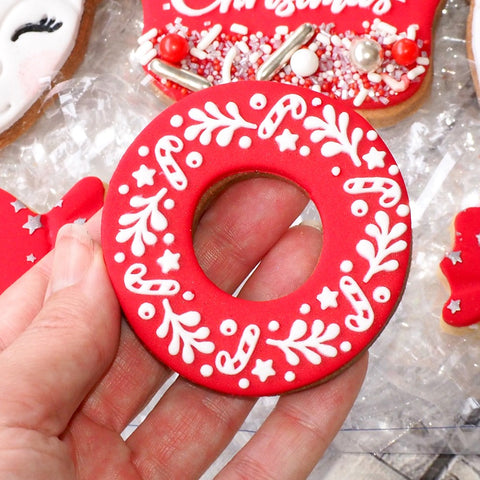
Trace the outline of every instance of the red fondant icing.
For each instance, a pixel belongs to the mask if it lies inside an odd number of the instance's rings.
[[[472,207],[461,212],[456,216],[454,224],[455,234],[453,250],[446,255],[439,265],[450,287],[450,298],[445,302],[442,312],[442,318],[447,324],[457,327],[463,327],[472,325],[480,321],[480,291],[479,287],[480,277],[480,207]]]
[[[398,104],[408,99],[418,91],[429,67],[434,16],[442,0],[379,0],[348,2],[344,0],[299,2],[292,0],[279,1],[263,0],[244,2],[213,0],[198,1],[188,0],[143,0],[144,16],[144,33],[150,34],[151,48],[141,45],[139,59],[162,91],[175,100],[190,92],[186,88],[153,74],[148,66],[150,60],[158,54],[158,41],[168,32],[176,32],[188,38],[190,49],[198,47],[208,30],[217,25],[221,27],[218,34],[213,36],[210,46],[201,48],[200,56],[193,51],[182,63],[182,68],[210,79],[213,84],[225,83],[224,67],[233,47],[237,52],[227,70],[227,80],[254,80],[257,69],[284,41],[290,32],[305,23],[312,23],[316,28],[315,36],[307,43],[320,58],[320,67],[316,73],[305,78],[297,77],[291,70],[288,64],[273,80],[316,88],[334,98],[341,99],[358,108],[381,108]],[[349,44],[355,38],[372,38],[380,43],[384,51],[384,61],[376,73],[388,75],[399,83],[406,73],[415,68],[416,62],[407,66],[397,64],[391,54],[391,46],[395,40],[407,36],[412,37],[419,49],[421,72],[415,69],[414,78],[405,91],[391,90],[392,82],[385,82],[381,79],[369,79],[367,73],[354,69],[349,59]],[[238,30],[237,25],[245,27],[245,31]],[[368,96],[363,93],[363,89],[368,89]]]
[[[88,177],[77,183],[62,199],[58,204],[47,213],[41,214],[33,212],[20,201],[4,190],[0,190],[0,208],[4,226],[0,235],[0,263],[3,272],[0,278],[0,291],[1,293],[53,248],[57,232],[64,224],[78,221],[82,222],[88,219],[102,207],[104,195],[104,185],[98,178]]]
[[[270,82],[241,82],[217,87],[197,93],[169,107],[140,134],[127,151],[112,178],[103,214],[102,239],[107,267],[126,316],[138,335],[159,359],[193,381],[224,392],[247,395],[274,394],[303,387],[325,379],[347,365],[369,346],[383,328],[394,310],[402,292],[409,264],[411,231],[407,193],[399,170],[386,146],[367,122],[353,111],[345,112],[341,104],[319,94],[299,88]],[[324,243],[319,263],[308,281],[299,289],[286,297],[267,302],[252,302],[231,297],[208,280],[196,261],[192,240],[192,228],[195,210],[202,195],[216,182],[241,172],[265,172],[294,181],[309,193],[319,210],[324,230]]]

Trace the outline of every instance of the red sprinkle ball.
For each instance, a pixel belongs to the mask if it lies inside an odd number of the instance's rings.
[[[392,47],[392,54],[394,59],[398,64],[403,66],[407,66],[411,65],[415,63],[420,54],[419,48],[416,42],[410,39],[406,38],[402,38],[394,43]]]
[[[159,49],[160,57],[164,60],[169,63],[175,64],[179,64],[187,55],[189,51],[189,47],[187,39],[180,35],[175,33],[169,33],[162,38],[159,43]]]

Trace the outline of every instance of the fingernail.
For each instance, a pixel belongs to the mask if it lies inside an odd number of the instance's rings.
[[[93,259],[94,244],[85,226],[76,224],[68,224],[61,228],[57,235],[52,272],[46,297],[47,297],[59,290],[69,287],[78,283],[83,279],[87,272]]]

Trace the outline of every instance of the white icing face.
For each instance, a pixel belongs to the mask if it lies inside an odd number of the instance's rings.
[[[0,5],[0,133],[7,129],[23,116],[48,86],[65,62],[74,46],[83,10],[84,0],[1,0]]]

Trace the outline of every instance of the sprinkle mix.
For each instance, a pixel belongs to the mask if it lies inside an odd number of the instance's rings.
[[[269,80],[306,87],[334,98],[350,102],[354,107],[373,108],[388,105],[394,97],[408,90],[410,86],[421,81],[430,62],[428,56],[431,45],[417,37],[418,25],[412,24],[403,33],[391,24],[376,19],[362,24],[363,31],[338,32],[334,23],[316,25],[304,24],[298,28],[313,27],[313,35],[306,36],[292,48],[288,48],[288,58],[279,59],[279,68]],[[244,25],[232,24],[227,32],[220,24],[206,24],[203,31],[189,30],[178,17],[175,22],[169,24],[162,30],[154,28],[140,36],[136,57],[160,87],[170,90],[179,99],[196,89],[188,80],[182,81],[184,74],[203,78],[202,87],[242,80],[259,80],[258,70],[296,33],[285,26],[278,26],[273,37],[269,37],[260,32],[252,32]],[[149,68],[153,59],[169,65],[164,70],[175,70],[175,76],[161,75]],[[371,57],[372,43],[380,60],[372,66]]]

